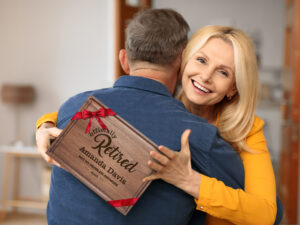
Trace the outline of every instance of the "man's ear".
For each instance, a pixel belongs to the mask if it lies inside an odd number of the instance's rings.
[[[180,61],[179,64],[180,62],[179,66],[178,79],[179,84],[181,82],[182,76],[181,70],[182,62],[184,54],[185,48],[184,48],[181,53],[179,59],[180,57]]]
[[[119,53],[119,59],[121,66],[123,70],[126,74],[130,74],[130,69],[128,60],[127,53],[125,49],[121,49]]]
[[[184,55],[185,49],[185,47],[182,51],[181,56],[181,60],[182,60]]]

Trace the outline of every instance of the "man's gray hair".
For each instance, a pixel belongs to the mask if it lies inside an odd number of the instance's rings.
[[[174,62],[186,45],[187,41],[187,35],[189,31],[189,26],[183,17],[177,12],[171,9],[149,9],[138,12],[129,23],[126,29],[126,39],[125,46],[129,60],[133,62],[138,61],[144,61],[156,64],[165,65]]]

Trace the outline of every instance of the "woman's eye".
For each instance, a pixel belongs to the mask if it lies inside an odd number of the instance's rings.
[[[204,59],[200,57],[198,57],[197,60],[198,61],[203,64],[206,62],[205,59]]]
[[[221,70],[220,73],[225,76],[228,77],[228,73],[225,71]]]

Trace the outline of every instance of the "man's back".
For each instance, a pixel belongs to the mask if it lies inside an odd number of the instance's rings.
[[[207,175],[216,177],[224,181],[228,185],[236,188],[243,187],[243,167],[240,159],[236,152],[232,150],[230,146],[218,138],[217,130],[203,120],[188,113],[182,104],[173,98],[165,86],[155,81],[146,78],[126,76],[120,78],[112,88],[83,93],[70,99],[61,107],[58,117],[58,128],[64,128],[78,109],[89,96],[93,95],[101,101],[158,145],[164,145],[174,149],[180,150],[180,136],[185,129],[191,129],[190,143],[192,156],[192,162],[194,169]],[[124,216],[82,184],[70,174],[54,166],[53,171],[48,209],[48,224],[122,224],[147,224],[180,225],[187,224],[191,217],[195,204],[194,199],[190,196],[177,188],[160,180],[153,182],[148,188],[127,216]],[[199,224],[204,221],[204,213],[199,219]]]

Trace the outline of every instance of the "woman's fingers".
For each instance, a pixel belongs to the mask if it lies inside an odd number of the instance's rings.
[[[160,146],[158,147],[160,152],[161,152],[170,159],[173,159],[175,155],[175,152],[171,150],[165,146]]]
[[[189,136],[191,132],[192,131],[188,129],[184,131],[181,137],[181,152],[185,153],[189,155],[190,155],[189,140]]]
[[[159,152],[151,151],[150,154],[151,157],[156,160],[161,164],[165,166],[166,166],[169,161],[169,159],[167,157],[160,153]]]
[[[151,175],[144,178],[143,179],[142,181],[145,182],[154,180],[159,179],[161,178],[156,174],[158,173],[155,173]]]
[[[163,168],[163,166],[153,161],[149,160],[148,162],[148,166],[152,169],[156,171],[156,172],[142,179],[144,180],[141,181],[145,182],[154,180],[162,178],[161,177],[159,171],[161,171]]]
[[[48,128],[49,135],[56,138],[57,137],[59,136],[62,131],[62,130],[56,127],[51,127],[53,128]]]
[[[148,162],[148,166],[152,169],[158,172],[162,170],[164,167],[161,165],[153,161],[149,160]]]
[[[57,137],[62,131],[62,130],[55,127],[47,128],[41,126],[36,132],[36,143],[37,149],[45,160],[47,162],[56,165],[60,167],[60,165],[50,157],[46,154],[48,148],[50,144],[50,139],[54,137]]]
[[[43,158],[49,163],[55,165],[59,167],[61,167],[61,165],[57,162],[51,158],[47,155],[45,155],[47,156]]]

